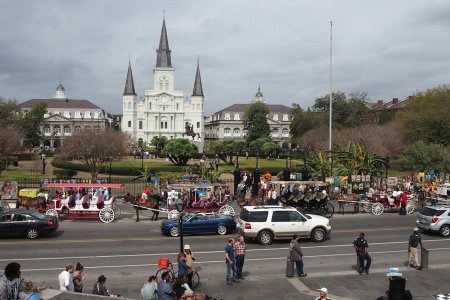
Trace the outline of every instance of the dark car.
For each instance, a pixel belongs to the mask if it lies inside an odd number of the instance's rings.
[[[236,228],[236,222],[234,217],[227,215],[213,214],[187,213],[183,218],[183,235],[208,234],[216,234],[224,235],[233,232]],[[161,230],[163,234],[174,236],[179,236],[178,219],[169,219],[163,221],[161,225]]]
[[[0,213],[0,237],[25,236],[30,239],[35,239],[42,234],[46,234],[54,232],[58,229],[59,223],[57,218],[53,216],[47,216],[38,212],[30,210],[14,210]]]

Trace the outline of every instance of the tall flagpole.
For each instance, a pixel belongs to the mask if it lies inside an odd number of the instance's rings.
[[[330,91],[329,98],[330,96],[329,103],[329,151],[333,150],[332,149],[332,21],[330,21]]]

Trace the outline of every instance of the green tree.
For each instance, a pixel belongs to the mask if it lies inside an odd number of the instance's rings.
[[[253,152],[253,153],[260,152],[261,154],[261,149],[264,144],[267,143],[271,142],[271,139],[267,137],[263,137],[265,138],[259,138],[255,140],[252,141],[249,145],[249,150]]]
[[[346,127],[359,127],[365,124],[370,113],[370,109],[365,102],[369,100],[367,92],[357,91],[349,93],[348,105],[349,109],[349,113],[346,118],[345,123]]]
[[[15,100],[1,98],[0,96],[0,127],[6,127],[17,126],[20,115],[20,107],[16,102]]]
[[[281,146],[273,142],[270,141],[265,143],[261,146],[261,149],[262,153],[270,159],[275,159],[281,151],[282,150]]]
[[[311,111],[311,109],[304,110],[297,104],[293,104],[292,111],[292,119],[290,127],[290,131],[292,138],[293,142],[299,143],[299,139],[303,134],[312,129],[316,128],[320,125],[320,121],[318,117],[317,113]]]
[[[332,167],[330,160],[330,156],[329,152],[319,152],[317,153],[309,153],[305,154],[305,158],[308,172],[311,176],[319,178],[319,180],[325,180],[326,176],[330,176]]]
[[[242,142],[236,142],[232,140],[225,140],[223,141],[218,141],[213,143],[211,147],[213,152],[219,155],[219,158],[229,165],[232,165],[234,161],[233,157],[237,154],[238,151],[242,151],[245,147],[245,144]]]
[[[23,116],[19,121],[19,127],[22,132],[24,136],[24,146],[30,147],[39,146],[41,142],[42,138],[42,134],[40,129],[40,125],[44,124],[44,116],[47,112],[47,105],[44,103],[42,103],[37,105],[32,108],[26,113]]]
[[[160,157],[161,153],[165,146],[168,142],[168,138],[164,136],[158,137],[160,136],[156,136],[152,138],[151,143],[156,148],[158,157]]]
[[[244,127],[248,132],[246,138],[246,143],[249,144],[253,141],[259,138],[270,137],[271,130],[267,120],[267,115],[270,114],[266,104],[260,101],[253,101],[247,108],[244,114],[243,121]]]
[[[422,171],[428,171],[433,170],[438,171],[442,171],[446,172],[450,171],[450,151],[449,147],[445,147],[440,144],[428,144],[421,140],[419,140],[412,144],[408,145],[405,149],[403,153],[399,158],[398,162],[400,170],[412,170],[417,172]]]
[[[426,142],[445,145],[449,145],[450,141],[450,85],[444,85],[429,89],[423,92],[419,92],[414,95],[414,100],[409,102],[403,110],[397,114],[404,133],[407,140],[413,142],[418,140],[422,140]]]
[[[193,157],[194,155],[198,154],[198,150],[197,146],[191,143],[188,139],[174,139],[169,141],[162,151],[162,155],[167,157],[173,164],[181,166],[186,165],[189,159]]]

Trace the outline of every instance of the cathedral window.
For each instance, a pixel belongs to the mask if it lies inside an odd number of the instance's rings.
[[[164,128],[167,129],[168,127],[168,123],[166,120],[164,123]]]
[[[143,122],[141,121],[139,121],[139,126],[138,124],[139,128],[139,129],[143,129]]]
[[[283,114],[283,119],[281,120],[286,121],[290,120],[289,119],[289,118],[288,114]]]
[[[169,90],[169,82],[166,78],[165,83],[165,90]]]
[[[224,131],[224,136],[227,137],[231,136],[231,129],[229,128],[225,128]]]
[[[128,121],[128,126],[130,129],[132,124],[131,121]]]
[[[200,110],[200,104],[197,104],[197,110]]]
[[[152,110],[152,103],[150,101],[149,106],[149,110]]]
[[[239,113],[235,113],[237,114],[234,114],[234,120],[240,120],[240,116]]]
[[[159,84],[159,89],[162,90],[163,90],[163,80],[161,80]]]
[[[276,121],[278,121],[279,120],[278,115],[279,114],[274,114],[273,116],[273,120]]]
[[[163,129],[164,127],[164,122],[161,121],[160,124],[160,128]]]
[[[197,122],[197,128],[200,128],[200,122]]]
[[[225,120],[230,120],[231,118],[230,114],[228,113],[226,113],[225,116]]]
[[[131,109],[131,102],[128,102],[128,109]]]
[[[176,110],[179,110],[179,103],[176,103]]]

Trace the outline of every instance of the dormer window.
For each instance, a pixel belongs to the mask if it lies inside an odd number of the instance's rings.
[[[273,120],[276,121],[278,121],[278,114],[274,114],[273,116]]]
[[[288,114],[284,114],[283,117],[283,121],[289,121],[289,117]]]
[[[99,112],[94,112],[94,118],[97,119],[99,118]]]
[[[90,111],[86,111],[84,114],[84,118],[91,118],[91,114]]]
[[[231,117],[229,113],[226,113],[225,116],[225,120],[231,120]]]
[[[71,117],[71,113],[68,111],[64,111],[64,117],[66,118],[70,118]]]
[[[75,118],[81,118],[81,112],[79,111],[75,111]]]
[[[240,120],[240,115],[241,114],[238,113],[234,114],[234,120]]]

